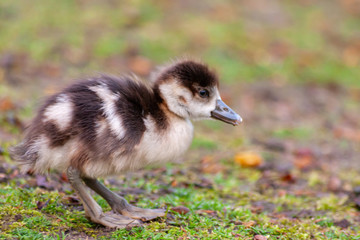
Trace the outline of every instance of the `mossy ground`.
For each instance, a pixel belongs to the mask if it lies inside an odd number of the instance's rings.
[[[83,209],[67,182],[61,182],[60,178],[51,173],[46,182],[58,190],[50,190],[43,187],[33,187],[33,177],[19,175],[1,185],[1,199],[0,216],[2,228],[1,239],[36,239],[40,238],[53,239],[77,239],[81,238],[102,239],[124,238],[129,239],[158,239],[191,238],[212,239],[216,238],[229,239],[235,238],[246,239],[253,239],[254,235],[263,235],[271,239],[359,239],[359,211],[348,194],[324,191],[326,184],[320,181],[313,183],[313,178],[323,178],[328,176],[313,176],[320,174],[317,169],[306,173],[294,171],[292,177],[303,184],[291,183],[275,170],[267,181],[260,181],[270,170],[243,169],[233,164],[221,164],[225,168],[221,174],[200,174],[202,165],[194,163],[191,168],[170,165],[156,170],[148,170],[111,181],[107,184],[112,190],[125,195],[130,202],[142,207],[166,207],[172,216],[145,224],[142,228],[111,230],[89,222],[84,216]],[[184,215],[170,210],[175,206],[186,206],[190,211]],[[347,183],[359,181],[358,172],[348,172]],[[97,202],[106,210],[110,210],[103,199],[96,197]],[[269,185],[279,185],[276,187],[269,187]],[[304,184],[303,188],[298,186]],[[345,225],[340,223],[345,221]]]
[[[359,165],[360,143],[360,52],[359,47],[360,11],[354,1],[177,1],[159,1],[155,4],[149,1],[71,1],[21,1],[1,0],[0,6],[0,239],[253,239],[258,234],[270,239],[360,239],[360,169]],[[147,169],[110,179],[103,180],[105,184],[137,206],[152,208],[161,207],[169,209],[168,216],[145,224],[140,228],[113,230],[92,223],[86,219],[79,200],[61,173],[52,172],[46,176],[32,176],[21,174],[8,155],[8,147],[20,141],[24,127],[34,115],[41,98],[58,90],[79,76],[88,76],[97,71],[115,73],[132,71],[145,78],[156,64],[185,54],[200,57],[219,71],[223,99],[244,117],[244,124],[236,128],[214,121],[196,122],[194,142],[181,163]],[[242,167],[233,159],[237,153],[250,151],[264,159],[263,165],[253,168]],[[105,201],[95,194],[95,198],[105,210],[110,210]],[[190,212],[180,213],[170,210],[180,206],[188,208]]]

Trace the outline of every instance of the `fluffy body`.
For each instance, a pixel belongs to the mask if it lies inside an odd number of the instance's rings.
[[[52,168],[63,172],[70,167],[79,170],[82,176],[94,178],[117,174],[138,169],[150,164],[159,163],[178,159],[188,148],[193,136],[193,127],[189,119],[209,118],[216,105],[216,100],[220,98],[217,88],[218,82],[216,76],[204,65],[189,61],[182,61],[167,67],[156,74],[157,78],[150,83],[146,83],[127,77],[116,77],[104,75],[77,83],[49,98],[40,110],[32,123],[27,130],[24,141],[11,150],[12,157],[20,163],[24,172],[31,171],[37,173],[43,173]],[[206,89],[210,95],[205,99],[198,95],[199,89]]]

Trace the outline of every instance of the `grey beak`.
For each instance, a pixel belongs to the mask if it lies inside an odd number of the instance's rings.
[[[211,117],[222,121],[233,125],[235,126],[240,124],[242,122],[242,118],[229,107],[221,100],[217,100],[216,104],[216,108],[211,113]]]

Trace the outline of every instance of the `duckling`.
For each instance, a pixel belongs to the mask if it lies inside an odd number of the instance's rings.
[[[192,60],[181,60],[161,67],[152,75],[151,80],[147,83],[128,76],[119,77],[104,75],[81,81],[48,98],[26,131],[24,139],[21,143],[11,149],[11,157],[18,162],[23,172],[45,173],[50,169],[66,172],[69,182],[82,201],[86,217],[96,223],[112,228],[123,228],[127,226],[138,226],[142,223],[165,215],[165,209],[142,209],[129,204],[124,198],[111,191],[98,181],[97,178],[120,174],[142,168],[147,165],[162,163],[179,158],[188,148],[193,138],[193,128],[191,120],[214,118],[237,126],[243,119],[221,100],[218,88],[219,83],[217,75],[205,64]],[[113,210],[105,213],[89,193],[89,188],[104,198]]]

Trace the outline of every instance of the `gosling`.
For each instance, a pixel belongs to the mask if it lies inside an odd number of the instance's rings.
[[[134,77],[124,76],[118,77],[103,75],[76,83],[47,99],[26,131],[24,139],[21,143],[11,149],[11,157],[21,165],[22,172],[45,173],[51,169],[66,172],[70,183],[82,201],[87,218],[96,223],[112,228],[123,228],[129,226],[140,226],[145,221],[165,216],[165,209],[142,209],[129,204],[124,198],[111,191],[99,182],[97,178],[121,174],[139,169],[152,164],[158,164],[177,159],[188,149],[193,137],[193,128],[191,120],[214,118],[236,126],[242,121],[241,117],[225,104],[221,99],[218,88],[219,83],[217,75],[204,64],[193,60],[182,60],[161,67],[153,73],[150,82],[143,82]],[[88,187],[104,198],[113,210],[105,213],[89,193]]]

